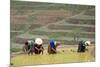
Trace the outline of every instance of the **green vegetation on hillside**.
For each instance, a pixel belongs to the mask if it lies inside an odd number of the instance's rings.
[[[53,3],[46,3],[38,2],[34,2],[20,1],[11,1],[11,10],[12,8],[18,10],[18,12],[24,13],[26,9],[27,10],[67,10],[75,12],[80,12],[84,10],[87,10],[88,8],[88,10],[92,8],[94,8],[94,6],[90,6],[86,5],[82,6],[84,5],[75,5],[67,4]]]
[[[11,29],[10,27],[11,33],[11,42],[20,44],[25,43],[23,42],[27,39],[34,38],[41,36],[44,36],[43,40],[44,39],[49,39],[53,38],[57,40],[60,40],[60,38],[62,42],[66,41],[67,42],[65,43],[66,45],[68,40],[68,45],[70,41],[72,45],[72,37],[74,41],[75,36],[77,36],[81,39],[85,40],[90,39],[92,39],[94,43],[95,37],[95,6],[83,5],[67,4],[55,3],[51,3],[35,2],[21,1],[11,0]],[[77,34],[76,28],[77,29],[79,29],[80,34]]]

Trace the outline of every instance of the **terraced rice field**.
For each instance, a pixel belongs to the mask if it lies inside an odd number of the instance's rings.
[[[80,5],[71,5],[61,4],[45,3],[39,3],[35,2],[35,3],[30,2],[16,1],[10,1],[12,2],[11,7],[11,39],[11,44],[12,42],[14,46],[14,43],[21,44],[19,43],[24,44],[24,41],[28,39],[33,39],[37,37],[40,37],[47,41],[45,42],[43,43],[46,44],[48,43],[46,42],[52,38],[53,38],[60,41],[65,42],[64,44],[70,44],[66,42],[70,42],[71,45],[74,39],[74,36],[78,36],[75,34],[78,34],[79,40],[91,40],[94,44],[95,42],[95,8],[94,6]]]

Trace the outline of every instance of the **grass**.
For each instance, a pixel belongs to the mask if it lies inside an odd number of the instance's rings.
[[[11,48],[10,51],[13,52],[18,52],[22,50],[18,48],[17,48]]]
[[[81,33],[81,30],[87,32],[93,32],[90,30],[95,30],[95,28],[93,27],[85,27],[79,26],[67,25],[49,25],[48,28],[52,30],[69,30],[80,29],[80,31]]]
[[[11,59],[11,63],[13,63],[13,66],[17,66],[30,65],[34,65],[47,64],[51,64],[66,63],[71,63],[82,62],[86,62],[95,61],[95,58],[92,56],[91,55],[89,52],[81,53],[73,52],[69,50],[71,49],[68,49],[63,52],[59,52],[58,54],[50,55],[46,53],[47,54],[41,55],[29,55],[31,56],[27,55],[20,55],[16,56]]]
[[[52,36],[57,37],[63,37],[61,36],[69,37],[73,37],[74,35],[73,36],[74,32],[75,31],[71,32],[52,32],[40,31],[29,31],[30,34],[39,35],[45,35],[49,37],[54,37]],[[86,34],[82,33],[81,32],[80,37],[87,38],[94,38],[95,36],[94,35],[96,34]],[[75,28],[74,27],[74,29],[75,29]]]
[[[90,20],[86,20],[76,19],[70,19],[65,21],[67,22],[65,23],[77,24],[81,24],[94,25],[95,24],[95,20],[94,19]]]

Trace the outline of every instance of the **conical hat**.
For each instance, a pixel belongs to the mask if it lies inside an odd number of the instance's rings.
[[[43,43],[42,39],[40,38],[36,38],[35,41],[35,43],[39,45]]]

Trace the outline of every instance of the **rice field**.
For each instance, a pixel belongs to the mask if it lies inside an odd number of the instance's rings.
[[[83,62],[91,62],[95,61],[95,57],[91,54],[91,51],[87,51],[84,53],[77,53],[76,49],[77,50],[76,48],[64,48],[64,47],[60,49],[58,48],[59,49],[57,54],[53,54],[49,55],[46,51],[47,50],[45,50],[43,55],[32,55],[22,54],[14,56],[11,60],[11,62],[13,65],[14,66],[20,66],[29,65],[33,65],[48,64],[56,64],[61,63],[59,64],[64,63],[75,63],[80,62],[78,63]]]
[[[53,37],[54,38],[62,43],[62,44],[67,45],[67,48],[66,46],[62,47],[58,47],[57,49],[58,53],[53,55],[51,54],[50,56],[47,52],[47,47],[46,47],[43,55],[37,55],[17,54],[13,56],[11,55],[11,65],[17,67],[27,65],[32,65],[49,64],[54,64],[65,63],[90,62],[95,61],[95,52],[94,48],[89,48],[89,51],[87,51],[84,53],[77,53],[77,47],[74,45],[72,44],[76,44],[73,42],[74,34],[72,33],[80,33],[80,35],[78,35],[80,38],[80,40],[91,40],[93,43],[94,45],[95,41],[95,6],[76,5],[64,4],[43,3],[33,2],[15,1],[12,0],[11,3],[11,29],[10,27],[11,33],[11,45],[14,49],[13,51],[15,50],[19,51],[20,52],[22,50],[18,50],[24,45],[25,40],[32,39],[39,37],[43,39],[44,40],[44,44],[47,44],[49,39]],[[14,50],[16,49],[14,48],[18,48],[19,49]],[[68,47],[69,44],[70,47]],[[48,45],[43,45],[46,46]]]

